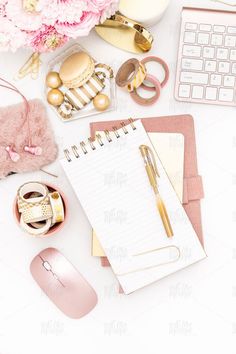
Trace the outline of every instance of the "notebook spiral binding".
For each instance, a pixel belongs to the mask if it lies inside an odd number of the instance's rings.
[[[90,146],[91,150],[96,150],[96,147],[91,137],[89,138],[88,139],[88,144],[83,141],[80,142],[79,147],[75,145],[71,145],[71,150],[75,158],[79,158],[79,148],[85,155],[89,152],[87,148],[87,144],[88,145]],[[64,149],[64,154],[68,162],[72,162],[72,158],[69,149]],[[99,144],[101,146],[105,145],[104,144],[102,138],[100,134],[96,134],[96,140]],[[111,133],[107,130],[104,131],[107,140],[108,142],[112,142],[113,140],[111,136]],[[121,122],[120,124],[124,134],[128,134],[129,133],[126,127],[126,126],[125,122]],[[120,136],[120,135],[116,126],[113,127],[113,132],[117,140]],[[132,118],[129,119],[129,124],[133,130],[136,130],[136,127]]]

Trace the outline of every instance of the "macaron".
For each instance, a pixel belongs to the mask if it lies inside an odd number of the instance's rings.
[[[94,72],[95,66],[93,59],[86,52],[80,51],[82,52],[77,52],[68,57],[61,65],[59,75],[62,81],[64,86],[68,88],[77,88],[81,86],[88,81]]]

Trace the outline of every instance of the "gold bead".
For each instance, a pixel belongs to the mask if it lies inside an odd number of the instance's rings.
[[[61,105],[64,101],[64,96],[62,92],[58,89],[52,89],[48,92],[47,97],[47,99],[48,103],[54,106],[58,106]]]
[[[104,94],[100,93],[93,99],[93,101],[94,107],[99,111],[103,111],[107,109],[108,108],[110,104],[110,100],[108,96]]]
[[[51,71],[53,72],[49,72],[46,77],[46,83],[47,87],[53,88],[57,88],[61,86],[62,84],[62,82],[58,73]]]

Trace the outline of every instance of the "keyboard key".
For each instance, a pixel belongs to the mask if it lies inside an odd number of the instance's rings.
[[[198,44],[200,44],[207,45],[209,42],[209,34],[207,33],[199,33],[198,36]]]
[[[228,29],[228,33],[232,34],[236,34],[236,27],[230,27],[229,25]]]
[[[224,33],[226,29],[225,26],[219,25],[215,25],[213,28],[214,32],[220,33]]]
[[[201,86],[193,86],[192,93],[192,98],[195,99],[201,99],[203,98],[204,88]]]
[[[185,29],[188,30],[197,30],[197,24],[195,23],[186,23],[185,25]]]
[[[208,74],[204,73],[186,72],[182,72],[180,76],[180,81],[184,83],[202,84],[207,84],[208,82]]]
[[[205,69],[206,71],[215,72],[216,70],[216,61],[207,60],[205,63]]]
[[[180,85],[179,88],[179,93],[178,91],[179,97],[184,98],[189,98],[190,96],[190,90],[191,86],[189,85]]]
[[[229,87],[234,87],[235,85],[235,77],[233,76],[224,76],[224,86]]]
[[[219,100],[221,101],[228,102],[232,102],[234,98],[234,90],[232,89],[227,89],[221,88],[219,92]]]
[[[189,43],[191,44],[195,43],[196,39],[196,33],[194,32],[185,32],[184,37],[184,41],[185,43]]]
[[[182,69],[187,70],[199,71],[200,69],[200,72],[203,68],[203,60],[193,59],[182,59]]]
[[[217,98],[217,88],[211,87],[207,87],[206,90],[205,98],[208,100],[216,100]]]
[[[218,69],[219,72],[222,73],[229,73],[230,69],[230,63],[228,62],[219,62]]]
[[[212,34],[211,40],[211,44],[214,45],[222,45],[223,41],[223,36],[218,34]]]
[[[218,48],[217,51],[217,59],[219,59],[223,60],[228,58],[228,56],[229,50],[225,48]]]
[[[231,50],[230,53],[230,60],[236,61],[236,50]]]
[[[226,104],[236,106],[236,16],[230,12],[229,14],[223,11],[216,16],[216,15],[206,11],[204,16],[202,11],[199,13],[193,10],[190,15],[187,11],[182,18],[182,28],[180,45],[183,52],[179,54],[178,61],[179,72],[177,74],[176,86],[177,90],[177,97],[184,101],[201,102],[211,104]]]
[[[183,48],[183,55],[185,56],[196,57],[200,57],[201,53],[201,47],[199,46],[194,46],[184,45]]]
[[[204,58],[213,59],[215,54],[215,49],[212,47],[204,47],[203,50],[203,56]]]
[[[210,84],[214,86],[220,86],[222,81],[222,79],[221,75],[216,74],[212,74],[210,78]]]
[[[199,26],[201,32],[202,31],[207,31],[207,32],[211,31],[211,25],[209,24],[200,24],[200,28]]]
[[[236,74],[236,63],[233,63],[232,66],[232,74]]]
[[[235,47],[236,45],[236,36],[225,36],[225,46],[230,47]]]

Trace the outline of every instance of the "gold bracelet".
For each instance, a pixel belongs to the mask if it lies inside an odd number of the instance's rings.
[[[124,16],[118,12],[110,18],[95,27],[96,32],[106,41],[115,46],[124,50],[135,53],[141,53],[146,52],[150,50],[154,39],[151,33],[144,27],[140,24]]]
[[[119,69],[116,75],[116,79],[115,80],[117,85],[121,87],[125,87],[127,88],[129,92],[131,92],[135,89],[136,89],[142,84],[145,79],[147,74],[145,66],[141,63],[135,58],[131,58],[123,63]]]

